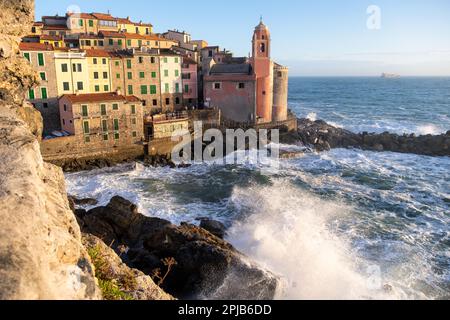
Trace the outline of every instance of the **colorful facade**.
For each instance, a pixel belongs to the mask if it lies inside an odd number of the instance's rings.
[[[187,57],[182,57],[182,70],[183,98],[184,106],[193,107],[198,106],[198,76],[197,74],[198,70],[198,66],[196,61]]]
[[[89,74],[89,93],[97,93],[112,92],[111,62],[111,57],[109,52],[102,50],[89,49],[85,50],[88,67],[87,71]]]
[[[160,81],[161,90],[162,112],[171,112],[183,109],[182,76],[182,57],[170,50],[160,50],[160,67],[161,83]]]
[[[142,102],[136,97],[132,96],[125,96],[114,93],[105,93],[101,94],[63,95],[59,101],[59,106],[61,117],[61,126],[63,130],[76,137],[85,144],[94,146],[99,148],[103,148],[140,143],[144,137],[143,110]]]
[[[61,96],[67,94],[83,94],[90,93],[90,79],[88,69],[88,60],[85,52],[76,50],[73,51],[61,50],[54,53],[56,73],[58,96]]]

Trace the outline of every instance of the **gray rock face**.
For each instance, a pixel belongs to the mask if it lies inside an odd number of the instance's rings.
[[[273,299],[278,285],[278,279],[272,274],[260,268],[251,262],[228,243],[202,228],[190,224],[174,225],[165,220],[146,217],[138,213],[136,205],[120,197],[114,197],[107,206],[95,208],[87,212],[82,219],[83,231],[98,236],[108,244],[112,243],[117,250],[119,246],[126,245],[130,250],[122,257],[129,265],[140,270],[149,275],[156,269],[167,270],[162,260],[168,258],[174,258],[176,263],[162,285],[164,290],[178,298],[255,299]]]
[[[40,153],[38,139],[42,131],[42,122],[39,113],[24,103],[25,92],[38,81],[29,64],[18,55],[18,40],[29,31],[33,19],[34,1],[28,0],[20,0],[14,1],[0,0],[0,204],[0,300],[7,299],[97,299],[101,298],[94,276],[89,256],[81,243],[81,233],[68,203],[62,171],[57,167],[44,163]]]
[[[222,239],[224,239],[226,233],[226,229],[225,225],[218,221],[213,220],[205,218],[203,218],[200,223],[200,227],[208,231],[214,235]]]

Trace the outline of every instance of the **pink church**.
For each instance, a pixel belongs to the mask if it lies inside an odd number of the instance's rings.
[[[226,59],[217,51],[217,58],[212,57],[207,70],[203,70],[204,96],[205,103],[211,107],[217,107],[221,109],[224,118],[237,122],[254,123],[265,123],[286,121],[288,113],[287,103],[288,97],[288,69],[271,60],[271,38],[269,28],[261,21],[254,31],[252,43],[252,58],[235,58],[229,55]]]

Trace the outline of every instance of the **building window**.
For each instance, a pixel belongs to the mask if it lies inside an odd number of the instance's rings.
[[[113,120],[114,126],[114,131],[119,131],[119,119],[115,119]]]
[[[265,43],[262,43],[260,47],[260,51],[263,53],[265,53],[266,49]]]
[[[23,55],[29,62],[30,60],[30,53],[24,53]]]
[[[283,76],[282,72],[278,72],[277,74],[279,78],[282,78]]]
[[[184,88],[184,90],[186,94],[189,93],[189,85],[185,85]]]
[[[153,106],[157,106],[158,105],[158,101],[155,99],[154,98],[152,102]]]
[[[118,67],[120,66],[120,62],[119,61],[115,61],[115,66]]]
[[[127,75],[129,80],[132,80],[132,72],[128,72]]]
[[[213,89],[218,90],[220,90],[222,88],[222,84],[219,82],[215,82],[217,83],[213,83]]]
[[[118,132],[117,132],[115,133],[114,134],[114,138],[115,140],[119,140],[120,136]]]
[[[131,105],[131,114],[136,114],[136,106],[135,105]]]
[[[179,83],[176,83],[175,86],[175,92],[178,93],[179,93],[180,89]]]
[[[80,91],[84,90],[84,87],[83,82],[77,82],[77,89]]]
[[[105,120],[102,120],[102,131],[104,132],[108,132],[108,129],[107,120],[103,119]]]
[[[113,46],[114,44],[114,40],[113,39],[109,39],[109,41],[108,41],[110,46]],[[119,41],[120,41],[120,40],[119,39]]]
[[[117,79],[120,79],[121,78],[120,73],[117,73],[116,76]]]
[[[69,72],[68,71],[68,65],[66,64],[62,64],[61,67],[63,73]]]
[[[97,58],[93,58],[93,64],[96,65],[97,65],[98,61]]]
[[[108,72],[103,72],[103,79],[108,79]]]
[[[165,101],[166,105],[170,105],[170,98],[166,98]]]
[[[136,125],[137,121],[136,118],[132,118],[131,121],[132,125]]]
[[[88,117],[88,106],[86,105],[82,105],[82,116],[84,117]]]
[[[142,85],[141,88],[141,94],[144,95],[148,94],[147,86],[146,85]]]
[[[86,143],[90,143],[90,141],[91,141],[89,136],[85,136],[85,141]]]
[[[48,103],[43,103],[43,108],[47,109],[48,107]]]
[[[213,51],[211,50],[209,50],[208,55],[208,57],[213,57]]]
[[[165,93],[169,93],[169,85],[167,82],[165,85]]]
[[[62,123],[64,127],[66,123],[65,124],[65,119],[62,119]]]
[[[177,57],[175,57],[175,63],[179,63],[179,58]]]
[[[84,121],[83,124],[83,130],[84,134],[88,134],[90,133],[89,122],[90,121]]]
[[[104,90],[105,92],[109,92],[109,86],[108,85],[104,85]]]
[[[69,82],[63,82],[63,89],[64,91],[68,91],[70,90],[70,86]]]
[[[95,92],[99,92],[100,90],[100,86],[99,85],[95,85],[94,89],[95,87]]]
[[[166,57],[164,57],[163,60],[164,63],[168,63],[168,58]]]
[[[145,77],[145,72],[140,72],[139,75],[141,79],[144,79]]]
[[[118,104],[113,104],[112,107],[112,109],[117,111],[118,109],[119,111],[119,107]]]
[[[175,70],[175,77],[179,77],[179,70]]]
[[[137,137],[137,132],[135,131],[132,132],[132,137],[135,138]]]
[[[40,66],[44,66],[45,64],[44,57],[43,53],[38,53],[38,65]]]
[[[157,77],[157,73],[155,72],[151,72],[151,76],[152,78],[156,78]]]
[[[82,72],[82,65],[80,64],[73,64],[73,72]]]
[[[185,80],[190,80],[191,78],[191,74],[189,73],[183,73],[182,75],[182,79]]]
[[[178,97],[176,97],[175,102],[178,106],[180,103],[180,98]]]
[[[32,33],[36,33],[36,27],[32,27]]]
[[[89,20],[89,27],[94,27],[94,21],[93,20]]]
[[[108,115],[107,114],[106,106],[105,104],[101,104],[100,107],[101,111],[101,115],[104,116]]]
[[[98,72],[94,72],[94,79],[99,79],[99,73]]]
[[[132,41],[131,40],[127,40],[127,46],[130,47],[132,46]]]
[[[266,95],[266,91],[263,91],[262,94],[265,95]]]
[[[132,85],[128,85],[128,93],[129,95],[133,95],[133,86]]]
[[[151,57],[150,59],[152,64],[154,64],[156,61],[155,57]]]
[[[34,100],[35,98],[35,96],[34,89],[30,89],[29,92],[29,98],[30,100]]]
[[[46,77],[46,73],[44,72],[40,72],[40,77],[42,81],[46,81],[47,80]]]
[[[150,85],[150,94],[157,94],[157,86],[155,85]]]
[[[81,18],[79,21],[79,26],[82,27],[83,27],[83,21]]]
[[[67,112],[67,105],[65,104],[64,103],[63,108],[64,112]]]
[[[123,42],[120,38],[118,41],[118,46],[122,46],[123,44]]]
[[[164,70],[164,76],[167,77],[169,76],[169,71],[168,70]]]
[[[245,89],[245,83],[239,83],[238,85],[238,89]]]
[[[48,99],[47,90],[47,88],[41,88],[41,98],[44,99]]]
[[[104,134],[103,135],[103,140],[105,141],[109,140],[109,137],[107,133],[106,133]]]
[[[103,40],[99,40],[98,43],[99,46],[102,47],[104,46],[104,41]]]

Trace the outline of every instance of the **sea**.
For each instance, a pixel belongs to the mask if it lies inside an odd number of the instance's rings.
[[[91,171],[66,174],[68,193],[80,197],[93,197],[105,205],[114,195],[120,195],[136,203],[143,214],[167,219],[175,223],[185,222],[198,223],[198,218],[207,217],[223,222],[228,228],[227,240],[260,265],[279,276],[280,284],[276,299],[450,299],[450,158],[382,152],[336,149],[328,152],[307,154],[296,159],[280,160],[279,170],[268,170],[259,164],[221,165],[211,163],[195,164],[187,169],[148,168],[136,163]],[[392,79],[370,78],[290,78],[289,108],[300,117],[324,120],[337,126],[357,132],[383,132],[427,134],[441,134],[450,130],[450,78],[408,78]],[[300,147],[282,145],[279,147],[294,150]]]

